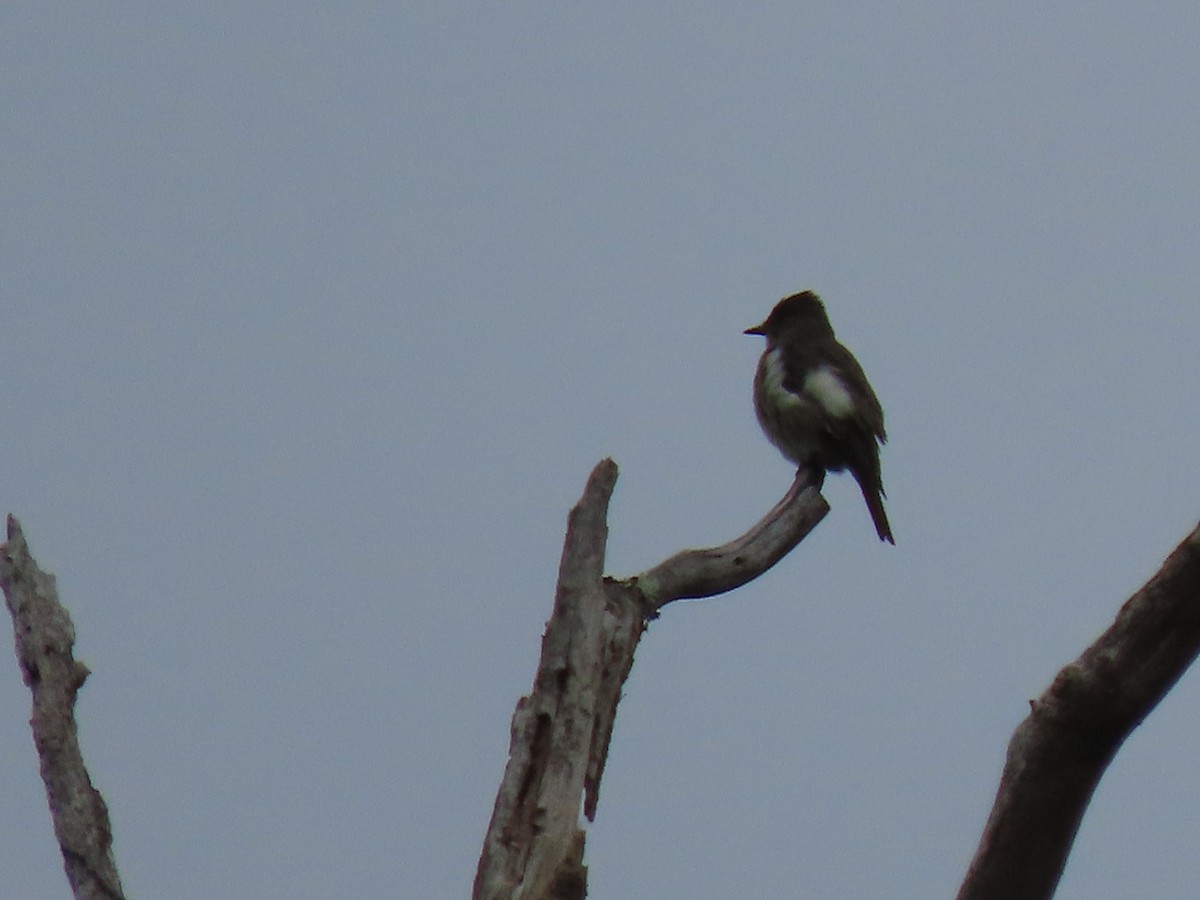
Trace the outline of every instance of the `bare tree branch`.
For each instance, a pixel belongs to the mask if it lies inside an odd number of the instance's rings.
[[[594,468],[580,502],[571,510],[552,617],[547,625],[532,694],[519,700],[512,724],[510,756],[488,829],[472,895],[478,900],[582,900],[586,893],[585,840],[578,814],[593,820],[619,699],[647,622],[672,600],[713,596],[745,584],[775,564],[814,528],[828,510],[816,479],[802,469],[785,497],[745,535],[721,547],[684,551],[629,580],[604,578],[608,506],[617,476],[616,464],[606,459]],[[1127,736],[1144,720],[1200,653],[1200,525],[1176,549],[1153,578],[1124,604],[1112,626],[1075,661],[1062,669],[1012,737],[994,807],[958,897],[962,900],[1048,900],[1055,890],[1082,817],[1097,782]],[[7,543],[0,547],[0,580],[14,624],[18,662],[33,696],[32,727],[54,825],[73,892],[78,900],[124,900],[111,849],[111,830],[104,800],[91,784],[79,747],[73,704],[89,670],[73,658],[74,628],[57,595],[53,577],[36,566],[16,519],[8,517]]]
[[[553,613],[543,637],[542,652],[531,695],[518,701],[512,722],[509,760],[496,799],[474,885],[474,900],[582,900],[586,892],[586,868],[582,864],[585,836],[579,825],[580,804],[589,821],[594,817],[617,706],[647,619],[672,600],[713,596],[746,583],[774,565],[818,523],[829,509],[811,476],[802,469],[786,496],[747,534],[721,547],[682,552],[636,577],[621,581],[603,578],[607,509],[618,471],[611,459],[595,466],[580,500],[570,513]]]
[[[958,896],[959,900],[1045,900],[1053,895],[1085,809],[1099,779],[1127,736],[1141,723],[1200,653],[1200,526],[1172,552],[1156,575],[1124,604],[1111,627],[1076,660],[1062,669],[1041,697],[1031,703],[1032,713],[1014,730],[995,802],[979,847]]]
[[[14,625],[16,651],[25,684],[32,690],[33,708],[31,723],[54,826],[70,884],[77,900],[120,900],[124,897],[111,849],[112,838],[107,808],[100,794],[93,788],[81,754],[74,715],[75,696],[89,674],[87,668],[73,658],[74,629],[68,613],[58,600],[53,576],[43,572],[32,558],[18,522],[10,515],[7,521],[7,541],[0,549],[0,581]]]
[[[586,874],[582,867],[583,834],[578,825],[581,797],[592,740],[602,660],[605,604],[601,580],[607,536],[606,514],[617,473],[615,464],[606,460],[594,468],[581,499],[570,513],[553,613],[543,637],[542,652],[532,695],[520,700],[512,720],[510,758],[499,790],[474,886],[475,898],[525,897],[583,897]]]
[[[754,579],[772,567],[798,544],[819,522],[830,509],[819,491],[824,475],[823,471],[800,469],[787,493],[762,519],[745,534],[720,547],[683,551],[630,580],[641,590],[654,613],[673,600],[705,598],[730,591]]]
[[[532,694],[519,700],[513,722],[510,758],[497,799],[475,883],[474,900],[507,900],[513,898],[576,900],[585,896],[584,833],[579,826],[580,796],[586,818],[593,819],[620,694],[646,623],[672,600],[712,596],[742,586],[775,564],[819,522],[829,508],[819,493],[820,478],[801,470],[784,499],[745,535],[721,547],[684,551],[638,575],[622,581],[601,577],[606,536],[605,517],[618,470],[606,459],[595,468],[579,504],[572,510],[553,614],[543,639],[543,650]],[[958,900],[1047,900],[1053,894],[1082,816],[1097,782],[1126,737],[1150,712],[1200,652],[1200,526],[1171,555],[1156,576],[1124,605],[1112,627],[1075,661],[1061,671],[1014,734],[993,811]]]

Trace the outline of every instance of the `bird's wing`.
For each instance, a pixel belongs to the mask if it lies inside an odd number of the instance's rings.
[[[882,407],[858,361],[844,346],[835,342],[819,342],[802,347],[794,345],[785,349],[783,387],[792,393],[809,397],[829,415],[829,427],[832,432],[859,431],[873,440],[886,441]]]

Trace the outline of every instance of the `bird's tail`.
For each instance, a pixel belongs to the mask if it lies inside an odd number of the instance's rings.
[[[873,477],[865,473],[854,472],[880,540],[895,544],[883,503],[884,492],[878,474]]]

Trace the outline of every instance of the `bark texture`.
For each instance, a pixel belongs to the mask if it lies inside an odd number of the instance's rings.
[[[73,658],[74,629],[67,610],[59,603],[53,576],[43,572],[32,558],[19,525],[11,515],[7,521],[7,541],[0,549],[0,580],[13,621],[17,656],[25,684],[31,689],[33,700],[31,724],[55,832],[62,853],[67,877],[77,900],[121,900],[124,896],[111,850],[112,836],[106,805],[91,783],[80,750],[74,712],[76,693],[89,675],[88,669]]]
[[[712,596],[742,585],[773,566],[818,523],[829,509],[810,475],[802,469],[785,498],[745,535],[721,547],[681,552],[644,573],[622,581],[603,577],[607,530],[607,509],[617,477],[617,466],[607,459],[594,468],[580,501],[570,512],[553,612],[543,637],[542,650],[532,693],[518,701],[512,722],[509,759],[496,799],[474,884],[474,900],[581,900],[586,894],[585,835],[579,824],[581,810],[590,822],[594,817],[617,706],[647,621],[672,600]]]

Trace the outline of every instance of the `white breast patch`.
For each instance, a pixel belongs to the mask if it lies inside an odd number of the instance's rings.
[[[766,354],[764,366],[764,386],[768,394],[781,406],[795,405],[803,403],[802,398],[784,387],[785,369],[780,351],[776,348],[771,350]]]

